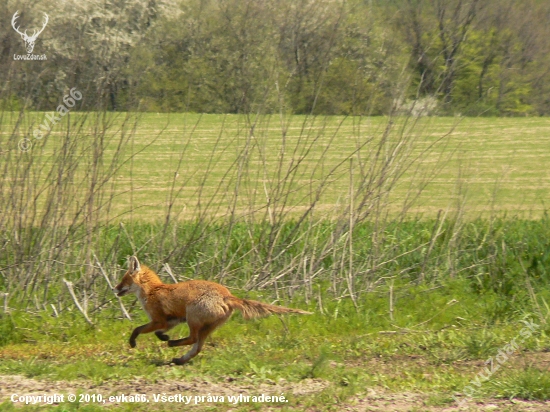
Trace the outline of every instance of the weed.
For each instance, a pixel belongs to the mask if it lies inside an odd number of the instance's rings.
[[[16,329],[15,324],[11,316],[7,314],[2,314],[4,315],[0,315],[0,347],[9,343],[18,343],[22,341],[22,337],[20,331]]]
[[[496,378],[488,390],[488,392],[499,397],[510,398],[516,398],[528,400],[546,400],[550,399],[550,372],[547,370],[543,370],[533,367],[529,367],[523,370],[510,371]]]

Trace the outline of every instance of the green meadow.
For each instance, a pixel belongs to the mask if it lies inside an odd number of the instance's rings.
[[[35,163],[56,162],[69,133],[81,133],[73,139],[86,139],[103,132],[105,161],[110,162],[118,154],[113,166],[118,168],[111,177],[110,196],[116,196],[107,218],[118,220],[154,221],[164,219],[168,207],[181,219],[193,219],[208,206],[210,214],[222,215],[238,211],[242,214],[255,214],[267,204],[286,208],[294,216],[299,215],[320,191],[316,207],[318,218],[329,217],[349,199],[351,181],[353,191],[358,189],[371,164],[381,160],[375,156],[394,158],[385,178],[396,181],[384,206],[394,213],[406,212],[411,216],[433,217],[440,211],[461,208],[472,217],[497,213],[539,217],[550,200],[550,172],[546,166],[550,160],[550,122],[545,118],[437,118],[336,117],[170,114],[113,115],[108,118],[92,114],[77,114],[53,126],[46,139],[36,140],[31,133],[46,121],[42,114],[32,113],[25,116],[18,128],[19,133],[10,140],[4,139],[3,150],[18,153],[16,140],[26,133],[34,147],[23,156],[33,157]],[[87,173],[91,160],[85,152],[89,147],[83,144],[74,185]],[[3,129],[8,131],[18,118],[13,113]],[[125,138],[124,157],[120,156],[120,140]]]
[[[0,292],[7,293],[0,301],[0,370],[2,410],[19,410],[20,404],[9,400],[15,389],[26,393],[147,394],[153,402],[153,394],[224,395],[224,401],[201,402],[195,408],[207,410],[460,410],[477,410],[483,405],[495,405],[500,411],[543,410],[550,399],[549,363],[550,235],[547,207],[550,201],[550,121],[543,118],[423,118],[202,115],[194,114],[69,114],[37,140],[32,133],[47,121],[42,112],[20,115],[4,112],[0,132],[2,179],[1,195]],[[202,353],[182,368],[167,363],[186,348],[169,348],[153,335],[140,335],[137,349],[130,349],[127,342],[132,329],[148,321],[134,296],[117,299],[110,289],[124,273],[127,257],[134,253],[166,282],[196,278],[215,280],[228,286],[236,296],[313,311],[311,316],[274,317],[245,322],[238,314],[211,336]],[[288,402],[231,404],[227,396],[284,393]],[[180,403],[107,403],[112,409],[181,409]],[[106,405],[78,400],[45,407],[58,410],[95,410]],[[180,325],[169,336],[184,337],[188,327]],[[17,147],[22,138],[33,144],[27,152]]]
[[[310,118],[295,116],[282,120],[277,116],[248,119],[235,115],[163,115],[145,114],[134,143],[136,155],[133,166],[121,172],[121,179],[131,174],[133,183],[142,189],[133,200],[136,206],[148,206],[157,210],[167,198],[168,183],[174,181],[174,172],[180,168],[176,183],[186,182],[180,196],[188,200],[183,204],[188,216],[199,196],[217,198],[222,211],[226,208],[227,193],[216,193],[223,181],[232,179],[239,161],[239,155],[250,153],[251,158],[246,166],[249,177],[245,183],[248,197],[259,197],[258,201],[247,199],[241,207],[265,203],[264,185],[275,185],[280,170],[289,173],[294,166],[298,169],[291,202],[293,207],[307,206],[312,185],[327,177],[329,186],[319,204],[328,211],[348,194],[350,167],[347,161],[353,159],[352,174],[360,174],[361,160],[368,161],[382,134],[388,129],[388,119],[383,117],[366,118],[338,117]],[[468,212],[474,215],[488,210],[516,213],[544,211],[550,200],[550,170],[546,167],[550,162],[550,122],[544,118],[499,119],[495,118],[423,118],[413,122],[409,119],[397,119],[389,134],[388,150],[395,149],[394,140],[404,144],[403,156],[410,162],[396,191],[392,193],[389,206],[394,211],[401,211],[404,199],[423,188],[413,211],[430,216],[439,210],[457,206],[457,202],[466,202]],[[138,219],[150,217],[147,210],[135,214]]]
[[[216,193],[222,184],[229,186],[239,164],[239,157],[246,153],[250,158],[246,165],[245,198],[240,206],[247,209],[266,202],[265,187],[277,185],[281,171],[287,173],[297,166],[296,179],[291,184],[293,191],[290,206],[297,208],[307,206],[312,192],[311,186],[327,179],[329,186],[320,200],[321,210],[330,211],[348,195],[350,175],[359,176],[365,167],[361,162],[368,162],[387,128],[389,120],[383,117],[364,118],[344,117],[308,118],[302,115],[281,119],[276,115],[249,119],[235,115],[163,115],[145,114],[135,141],[135,151],[140,153],[135,157],[133,169],[122,171],[121,179],[130,174],[135,185],[146,189],[132,199],[137,205],[146,207],[142,213],[137,212],[136,218],[150,218],[149,210],[158,210],[168,198],[168,183],[174,182],[174,172],[179,169],[176,184],[186,183],[181,193],[186,202],[177,206],[185,209],[184,216],[192,215],[194,204],[199,196],[215,198],[222,212],[227,208],[228,193]],[[422,118],[416,121],[397,118],[388,134],[387,150],[396,150],[396,142],[402,144],[403,175],[387,206],[394,212],[402,212],[404,200],[420,194],[409,212],[432,216],[441,209],[455,208],[463,203],[471,216],[486,212],[534,213],[540,215],[550,202],[550,171],[546,166],[550,161],[550,122],[544,118]]]

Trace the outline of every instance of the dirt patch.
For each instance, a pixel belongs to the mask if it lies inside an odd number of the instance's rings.
[[[52,396],[58,394],[63,396],[63,402],[67,401],[69,395],[76,395],[76,400],[82,400],[81,393],[92,397],[83,403],[100,403],[106,406],[132,402],[141,403],[146,402],[153,403],[182,403],[190,405],[211,406],[215,404],[239,404],[248,403],[283,404],[290,394],[295,397],[311,395],[321,391],[329,386],[329,382],[319,379],[306,379],[298,383],[292,383],[284,381],[244,385],[229,379],[225,382],[211,382],[198,379],[190,381],[162,380],[151,382],[141,378],[126,381],[106,382],[98,385],[88,381],[53,381],[32,379],[19,375],[0,375],[0,402],[12,401],[16,404],[24,403],[27,399],[32,403],[43,404],[53,401],[57,404]],[[91,395],[101,395],[100,401]],[[163,399],[162,396],[175,398]],[[37,398],[44,395],[49,398]]]
[[[396,393],[378,392],[369,388],[368,394],[364,396],[356,397],[349,401],[350,406],[345,409],[349,411],[366,412],[411,412],[415,411],[432,412],[450,412],[483,411],[506,412],[546,412],[550,410],[550,404],[543,402],[489,399],[482,401],[469,401],[461,407],[454,402],[452,404],[436,406],[437,405],[430,405],[433,401],[430,395],[425,394],[405,393]]]
[[[131,402],[138,403],[149,402],[153,408],[156,403],[167,405],[171,403],[179,407],[189,399],[188,405],[211,407],[215,405],[227,408],[244,404],[248,402],[259,403],[266,409],[277,408],[284,405],[278,397],[276,402],[266,401],[268,396],[280,397],[281,394],[295,398],[313,396],[327,388],[331,383],[320,379],[307,379],[298,383],[280,382],[244,385],[231,380],[216,383],[197,379],[190,381],[161,380],[150,382],[142,378],[123,382],[110,382],[97,385],[89,381],[53,381],[32,379],[19,375],[0,375],[0,402],[12,402],[12,396],[16,396],[14,404],[18,406],[24,403],[22,396],[51,396],[55,394],[63,394],[65,403],[69,394],[77,395],[77,401],[81,394],[93,395],[101,394],[104,400],[103,405],[119,405]],[[502,400],[490,399],[482,402],[470,401],[461,408],[454,403],[443,405],[433,405],[435,399],[428,394],[406,393],[391,393],[387,391],[369,388],[366,394],[357,395],[338,405],[338,409],[344,411],[371,412],[386,412],[427,411],[432,412],[473,411],[541,412],[550,410],[550,403],[512,400]],[[183,395],[178,399],[155,401],[155,396],[176,396]],[[108,396],[120,396],[112,401],[108,400]],[[257,402],[252,401],[253,395],[259,398]],[[45,404],[44,398],[36,404]],[[90,399],[87,403],[99,403]],[[29,398],[31,402],[39,398]],[[208,395],[212,397],[209,402]],[[236,400],[234,404],[230,399]]]

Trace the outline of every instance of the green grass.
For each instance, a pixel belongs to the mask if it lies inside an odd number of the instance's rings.
[[[284,381],[294,386],[307,379],[317,379],[326,382],[326,388],[312,396],[288,395],[290,408],[299,408],[305,404],[320,409],[330,408],[337,400],[344,401],[370,387],[399,392],[431,393],[427,401],[430,405],[447,404],[453,394],[461,391],[485,366],[484,362],[518,335],[524,315],[519,314],[494,320],[489,293],[481,298],[472,293],[468,281],[456,280],[434,290],[428,290],[424,287],[413,288],[397,302],[394,322],[388,317],[388,296],[373,294],[360,301],[357,310],[349,300],[337,302],[328,299],[323,313],[311,306],[316,314],[309,316],[289,316],[284,319],[286,327],[275,317],[245,322],[238,314],[214,333],[200,355],[184,367],[167,367],[167,363],[172,357],[180,355],[187,348],[169,348],[152,335],[140,335],[136,349],[130,349],[127,342],[131,329],[146,322],[144,314],[136,308],[134,321],[117,320],[117,313],[109,309],[93,319],[97,322],[95,329],[86,325],[75,311],[54,319],[45,313],[34,314],[17,312],[8,318],[20,335],[8,339],[0,349],[0,375],[18,375],[43,380],[90,381],[95,385],[114,385],[139,377],[150,383],[167,380],[190,382],[197,379],[223,383],[229,380],[254,386]],[[542,327],[521,344],[520,351],[511,356],[505,367],[484,384],[479,396],[545,400],[550,399],[548,371],[525,362],[531,362],[549,348],[548,337],[550,330],[532,313],[529,317]],[[186,326],[176,328],[170,335],[177,336],[187,334]],[[458,302],[451,305],[447,303],[452,295]]]
[[[497,379],[492,383],[491,388],[498,396],[506,398],[517,398],[529,400],[533,400],[546,401],[550,399],[550,375],[547,370],[536,367],[528,367],[524,369],[512,371]]]
[[[289,171],[293,177],[285,180],[284,193],[289,195],[284,206],[296,216],[303,211],[325,178],[329,181],[317,206],[318,216],[332,216],[349,193],[350,167],[348,157],[353,157],[352,173],[357,182],[361,175],[361,167],[367,167],[388,122],[384,117],[359,118],[290,116],[282,119],[275,115],[254,117],[233,115],[163,114],[148,113],[127,119],[125,114],[111,114],[101,121],[90,114],[77,138],[87,140],[98,122],[107,128],[108,151],[114,151],[121,132],[130,133],[135,121],[135,129],[125,154],[135,156],[117,172],[113,192],[117,197],[108,217],[125,221],[152,221],[163,218],[173,198],[172,211],[179,219],[191,219],[207,208],[211,215],[224,215],[233,207],[242,215],[258,213],[253,211],[270,200],[276,206],[282,203],[279,184]],[[550,202],[550,173],[546,166],[550,161],[548,146],[550,122],[544,118],[422,118],[415,121],[397,118],[389,135],[387,148],[391,151],[396,140],[403,139],[401,162],[410,164],[386,205],[396,213],[402,210],[405,199],[423,189],[421,196],[408,211],[433,217],[438,211],[463,207],[470,216],[502,212],[539,216]],[[26,156],[37,156],[44,165],[52,161],[51,154],[60,149],[67,127],[66,122],[55,125],[48,141],[34,141],[34,147]],[[42,117],[43,113],[28,113],[21,129],[31,132]],[[10,131],[11,118],[3,128],[4,140]],[[76,125],[83,114],[75,113],[71,119]],[[82,168],[89,168],[87,159],[83,157]],[[352,155],[362,145],[362,149]]]
[[[546,166],[550,161],[548,142],[550,123],[547,119],[477,119],[429,118],[420,120],[408,133],[413,143],[411,158],[450,132],[448,137],[417,163],[406,176],[398,191],[392,195],[392,207],[399,211],[407,190],[425,182],[429,184],[413,210],[430,216],[440,209],[455,208],[458,201],[466,200],[469,213],[488,212],[493,208],[499,212],[541,212],[550,202],[550,173]],[[247,123],[239,116],[187,115],[164,117],[150,114],[143,117],[135,143],[134,151],[143,150],[136,158],[133,169],[123,171],[122,176],[132,174],[135,187],[148,187],[146,193],[134,197],[133,204],[144,208],[133,216],[138,219],[151,218],[151,212],[159,209],[167,197],[166,182],[171,181],[178,161],[178,154],[189,143],[178,180],[190,179],[181,192],[182,203],[177,204],[189,215],[197,203],[197,187],[202,183],[204,166],[213,152],[217,156],[212,170],[207,177],[203,197],[215,196],[222,213],[227,207],[226,193],[214,196],[215,188],[236,160],[236,156],[246,143]],[[286,139],[287,151],[297,150],[300,155],[316,137],[320,138],[305,156],[303,171],[295,185],[297,191],[291,205],[299,209],[308,198],[309,182],[321,178],[324,172],[343,160],[363,141],[380,135],[388,119],[382,118],[355,119],[331,118],[316,119],[311,129],[303,133],[300,128],[306,120],[302,117],[292,117]],[[276,117],[261,120],[252,144],[259,153],[251,159],[255,167],[265,160],[267,179],[274,179],[279,154],[282,149],[281,128]],[[332,209],[339,199],[347,195],[348,171],[343,166],[334,178],[331,188],[322,199],[319,209]],[[260,201],[265,201],[260,183],[264,177],[251,175],[247,188],[254,190]],[[144,147],[159,131],[159,125],[168,127],[152,145]],[[286,153],[285,170],[293,163],[291,153]],[[330,151],[324,158],[321,150],[330,145]],[[244,202],[239,206],[246,208],[251,206]],[[368,147],[360,155],[367,156]],[[323,159],[322,167],[317,164]]]

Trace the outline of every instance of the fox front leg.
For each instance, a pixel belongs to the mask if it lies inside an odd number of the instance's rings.
[[[177,317],[169,316],[167,318],[167,326],[163,329],[157,330],[155,331],[155,335],[162,341],[169,341],[169,336],[165,333],[167,332],[177,325],[181,323],[186,322],[186,318],[185,317],[181,318]]]
[[[169,336],[164,333],[164,331],[159,331],[161,330],[157,331],[156,330],[155,335],[162,341],[167,341],[169,340]]]
[[[146,324],[138,327],[134,329],[130,337],[129,342],[130,346],[133,348],[137,347],[136,346],[136,340],[137,336],[143,333],[149,333],[154,331],[158,331],[159,329],[163,329],[163,326],[153,322],[150,323]],[[156,335],[162,340],[158,334]],[[161,334],[162,335],[162,331]]]
[[[132,348],[135,348],[136,346],[136,340],[137,336],[141,333],[141,328],[142,330],[143,326],[141,326],[134,329],[129,340],[129,343]]]

